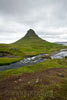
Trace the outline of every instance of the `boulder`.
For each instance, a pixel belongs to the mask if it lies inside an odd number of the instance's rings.
[[[48,55],[44,55],[40,57],[43,59],[50,59],[52,58]]]
[[[4,51],[0,51],[0,57],[3,57],[11,55],[9,52]]]
[[[19,51],[18,48],[12,48],[9,50]]]
[[[65,76],[61,73],[56,74],[60,77],[64,77]]]
[[[65,56],[65,59],[67,59],[67,56]]]

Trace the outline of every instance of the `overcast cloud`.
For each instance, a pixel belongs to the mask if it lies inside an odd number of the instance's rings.
[[[0,43],[10,43],[15,41],[19,39],[25,35],[28,29],[32,28],[33,29],[34,29],[37,34],[42,38],[51,42],[55,42],[58,41],[60,42],[67,41],[67,0],[0,0]]]

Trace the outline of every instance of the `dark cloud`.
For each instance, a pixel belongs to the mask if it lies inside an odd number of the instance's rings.
[[[10,34],[11,38],[12,43],[14,39],[16,40],[24,36],[24,35],[29,28],[33,28],[39,35],[41,37],[44,39],[47,39],[49,41],[66,41],[67,37],[66,39],[67,35],[66,36],[67,32],[67,0],[0,0],[0,42],[3,42],[5,37],[5,43],[7,38],[9,41],[9,36]],[[6,34],[7,37],[6,38],[4,34]],[[59,35],[59,40],[58,38]],[[1,36],[2,34],[2,38]],[[14,37],[15,35],[15,39]]]

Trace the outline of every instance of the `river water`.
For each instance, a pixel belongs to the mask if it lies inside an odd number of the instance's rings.
[[[51,58],[54,59],[62,59],[63,57],[67,57],[67,50],[65,49],[66,50],[62,50],[56,53],[51,55]]]
[[[44,57],[43,59],[42,56],[45,56],[49,54],[39,54],[41,55],[37,55],[32,57],[25,58],[22,60],[18,62],[8,65],[0,66],[0,71],[4,71],[5,70],[18,68],[23,66],[28,65],[36,64],[40,62],[42,62],[47,60],[49,60]],[[67,50],[65,48],[64,50],[60,50],[60,51],[55,53],[50,56],[52,60],[53,59],[61,59],[66,56],[67,58]]]

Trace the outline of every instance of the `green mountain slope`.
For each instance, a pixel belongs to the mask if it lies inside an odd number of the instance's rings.
[[[31,29],[30,29],[24,37],[12,44],[13,45],[17,48],[19,48],[20,52],[22,52],[26,55],[34,55],[42,53],[51,53],[62,48],[65,48],[63,46],[58,44],[50,43],[42,39]]]
[[[34,30],[30,29],[31,30],[28,30],[26,35],[22,38],[16,42],[14,43],[21,44],[24,42],[27,42],[27,45],[29,41],[30,43],[33,42],[34,43],[38,41],[41,42],[46,41],[44,40],[43,40],[36,34]]]

